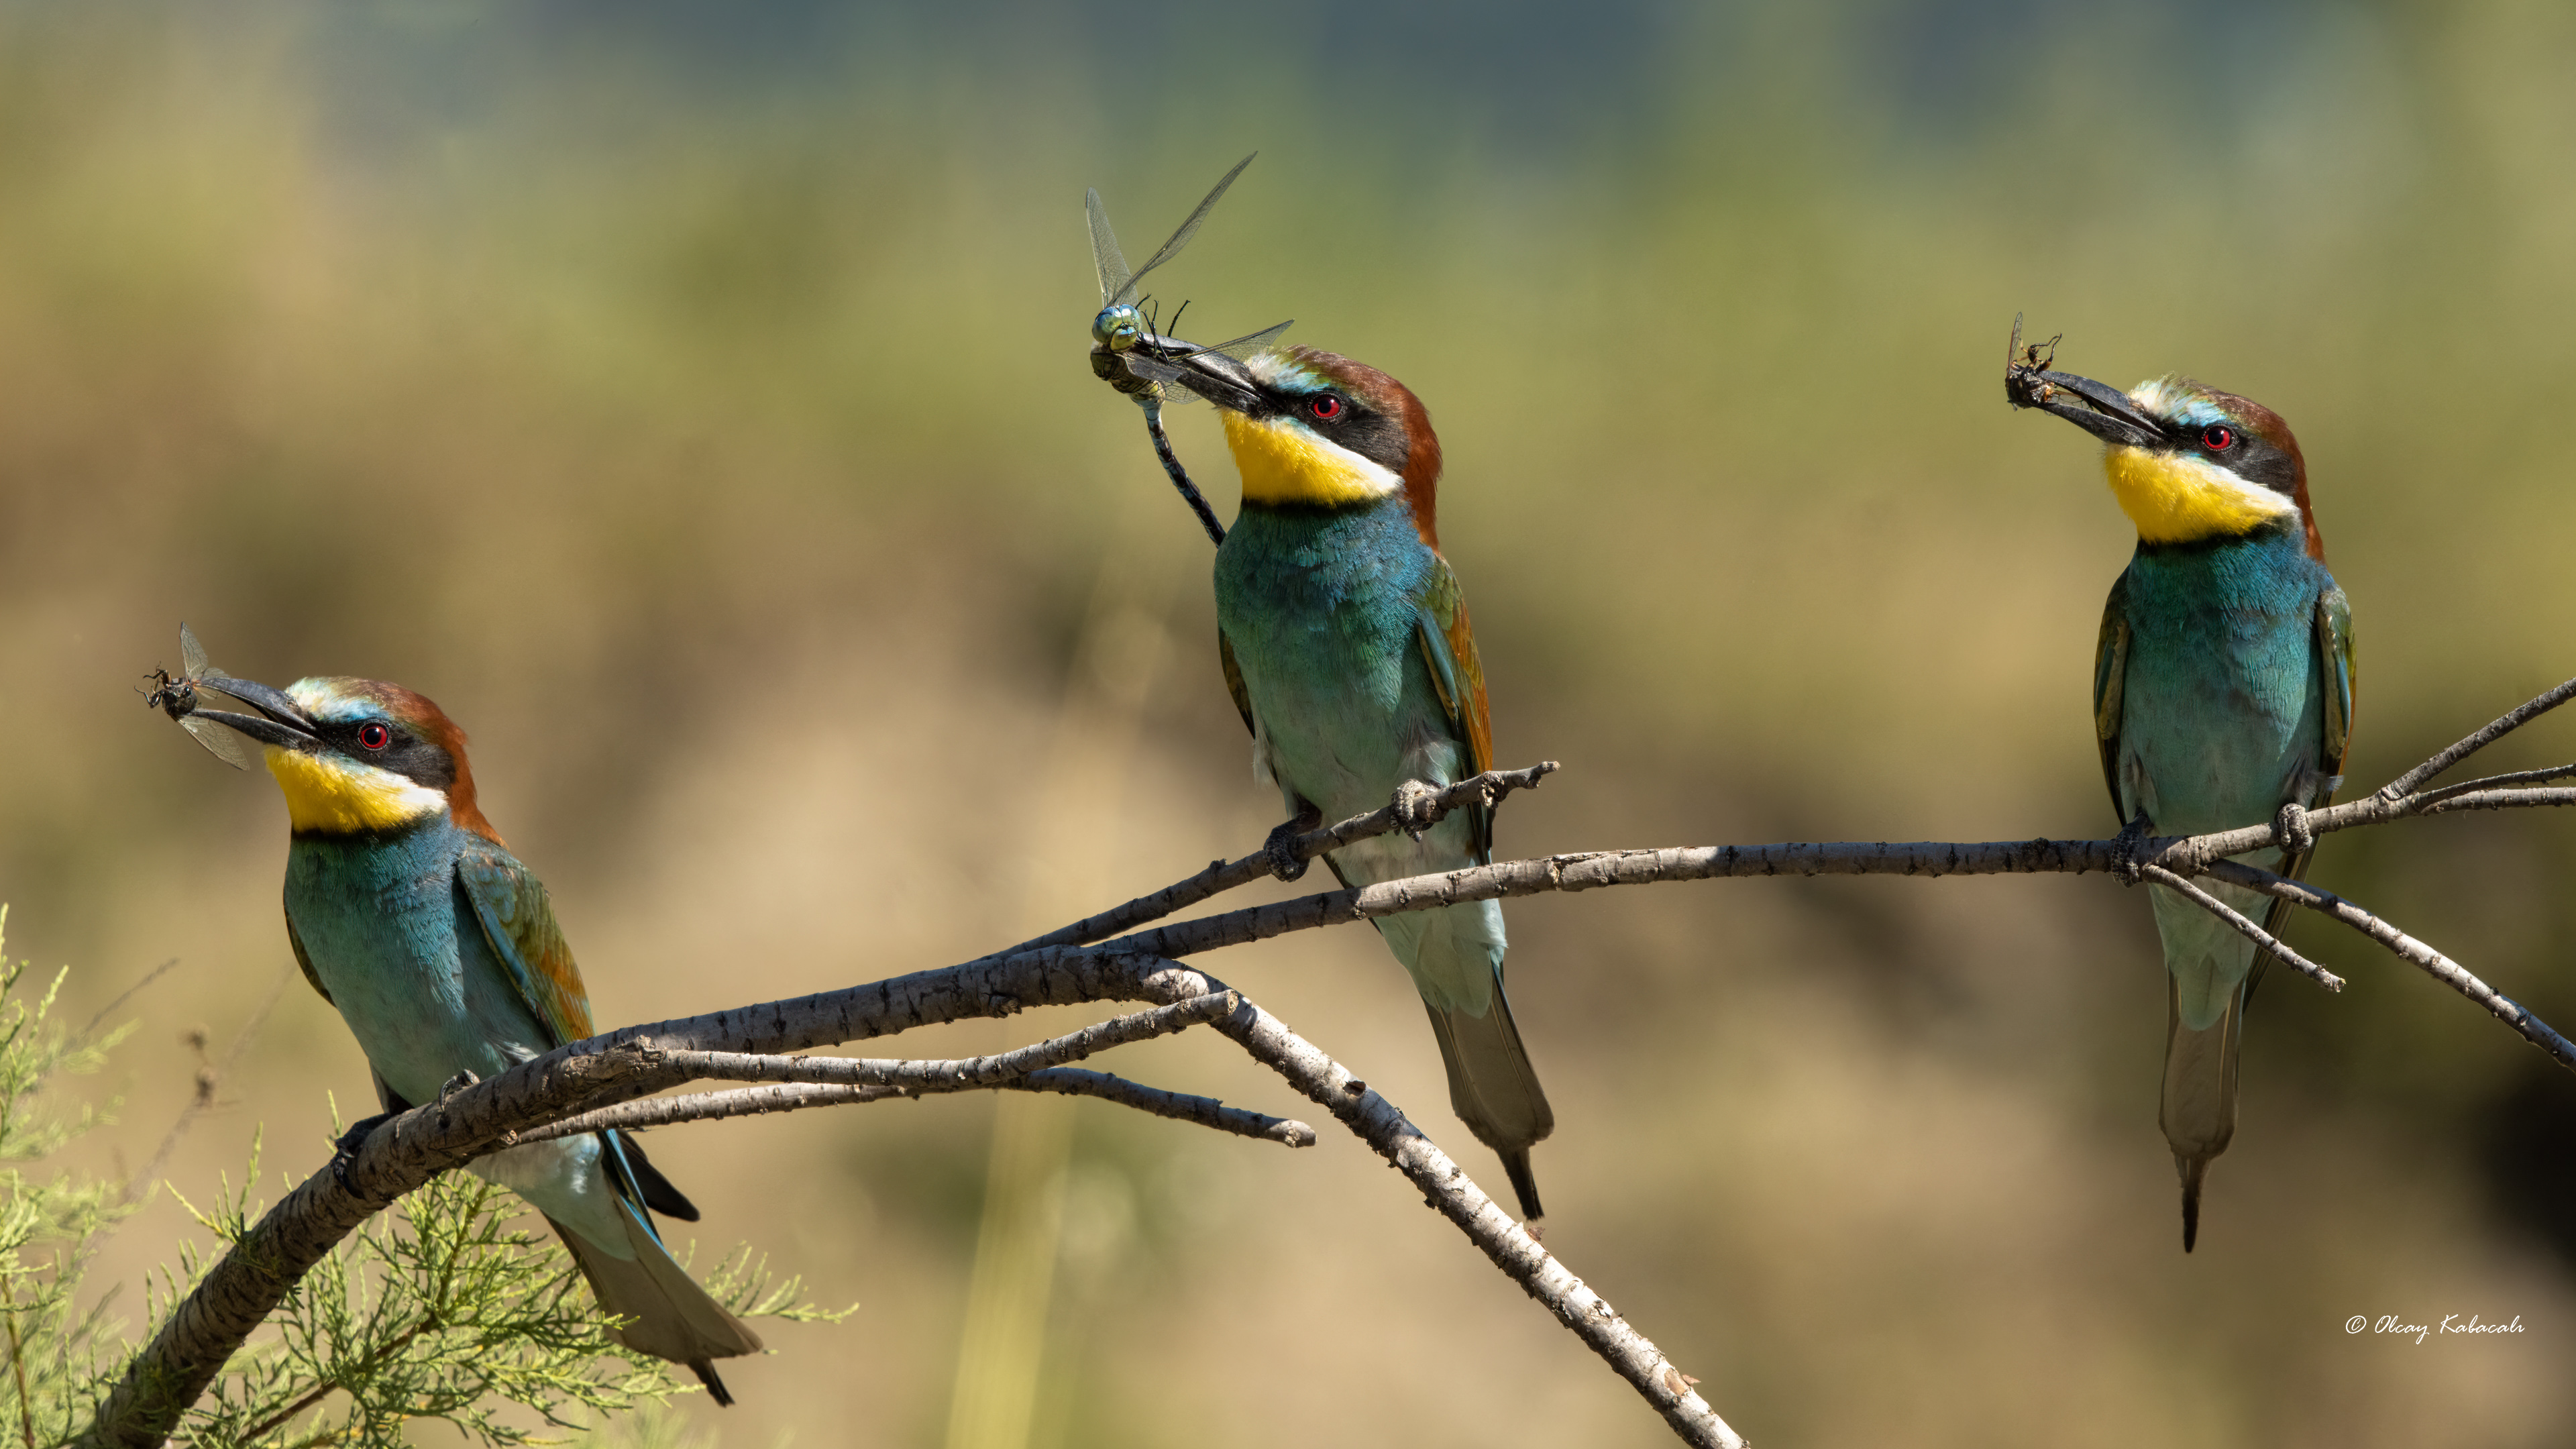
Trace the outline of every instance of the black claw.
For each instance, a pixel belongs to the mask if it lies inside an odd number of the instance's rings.
[[[348,1170],[366,1140],[376,1128],[393,1119],[398,1113],[387,1111],[365,1118],[349,1126],[335,1142],[334,1153],[329,1165],[336,1181],[343,1190],[356,1197],[366,1196],[348,1177]]]

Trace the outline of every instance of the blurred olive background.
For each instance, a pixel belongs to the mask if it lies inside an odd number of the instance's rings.
[[[2565,433],[2576,372],[2576,11],[2539,1],[2066,8],[2015,0],[1601,6],[604,4],[61,5],[0,3],[0,869],[12,954],[69,964],[78,1020],[158,963],[95,1162],[133,1170],[195,1089],[197,1026],[220,1054],[290,968],[278,917],[283,811],[139,703],[184,618],[243,676],[361,673],[422,688],[471,729],[486,810],[552,888],[603,1024],[657,1019],[955,961],[1255,846],[1274,819],[1212,658],[1207,544],[1083,355],[1096,300],[1077,202],[1096,184],[1137,261],[1238,155],[1263,154],[1157,289],[1202,337],[1298,318],[1292,337],[1387,367],[1426,399],[1450,459],[1440,528],[1474,603],[1502,760],[1567,765],[1501,817],[1504,851],[1808,838],[1968,839],[2109,833],[2086,701],[2099,603],[2133,538],[2075,429],[2006,410],[1996,384],[2011,317],[2065,337],[2060,365],[2120,383],[2179,369],[2273,405],[2297,426],[2363,647],[2355,791],[2576,670]],[[2254,1012],[2243,1123],[2187,1258],[2155,1107],[2164,997],[2145,901],[2092,878],[1714,883],[1515,902],[1512,987],[1561,1124],[1541,1156],[1553,1247],[1685,1366],[1734,1425],[1765,1445],[2544,1445],[2575,1437],[2576,1085],[2468,1004],[2354,935],[2302,920],[2292,939],[2353,982],[2338,998],[2283,975]],[[743,1406],[686,1413],[727,1445],[1662,1444],[1658,1419],[1345,1134],[1298,1155],[1086,1104],[1026,1116],[994,1153],[995,1103],[959,1098],[665,1131],[654,1154],[704,1207],[703,1252],[748,1240],[860,1315],[727,1371]],[[2568,1025],[2571,823],[2535,815],[2433,821],[2329,840],[2316,872]],[[1206,962],[1364,1074],[1486,1179],[1500,1174],[1454,1121],[1412,991],[1368,934],[1345,929]],[[266,1130],[267,1167],[300,1176],[324,1160],[329,1101],[365,1110],[363,1063],[329,1008],[293,980],[164,1173],[202,1198]],[[1283,1085],[1197,1037],[1120,1052],[1110,1068],[1293,1115]],[[191,1224],[166,1193],[113,1246],[127,1311]],[[2492,1341],[2347,1336],[2350,1314],[2523,1322]],[[992,1049],[1080,1019],[1058,1012],[904,1040],[913,1053]],[[1174,419],[1179,449],[1230,516],[1232,473],[1206,411]],[[983,1210],[988,1163],[1038,1185],[1015,1259]],[[2557,720],[2492,753],[2497,769],[2570,756]],[[960,1428],[987,1393],[1020,1394],[1029,1430]]]

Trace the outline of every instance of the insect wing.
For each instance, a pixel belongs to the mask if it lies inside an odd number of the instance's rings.
[[[1133,302],[1135,290],[1134,278],[1128,270],[1096,189],[1086,189],[1085,204],[1093,256],[1100,286],[1103,309]]]
[[[1257,152],[1246,156],[1223,176],[1169,239],[1135,273],[1128,283],[1130,290],[1148,273],[1173,258],[1185,247],[1217,202],[1240,174],[1257,157]]]
[[[1176,365],[1140,349],[1119,355],[1130,377],[1153,386],[1147,390],[1155,401],[1166,403],[1184,403],[1196,400],[1196,395],[1183,386],[1184,371]]]
[[[1260,352],[1265,351],[1293,324],[1293,318],[1259,331],[1207,349],[1243,361]]]
[[[237,769],[250,770],[260,759],[256,748],[247,738],[225,725],[190,714],[179,719],[182,727],[212,754]]]
[[[1131,363],[1131,372],[1164,383],[1162,400],[1168,405],[1186,405],[1203,399],[1191,386],[1189,372],[1161,359],[1184,357],[1203,352],[1217,353],[1242,361],[1269,348],[1293,323],[1291,319],[1228,342],[1205,346],[1190,344],[1164,351],[1160,358],[1150,359],[1143,365]]]
[[[188,625],[184,621],[180,628],[180,640],[183,678],[193,681],[222,673],[212,666],[202,645]]]

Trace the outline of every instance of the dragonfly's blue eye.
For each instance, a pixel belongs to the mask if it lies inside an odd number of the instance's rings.
[[[1126,349],[1135,343],[1141,330],[1141,320],[1135,310],[1128,305],[1105,309],[1096,316],[1092,331],[1096,340],[1114,351]]]
[[[1313,398],[1309,404],[1309,410],[1316,419],[1329,421],[1337,418],[1343,413],[1345,405],[1342,399],[1332,394],[1326,393]]]

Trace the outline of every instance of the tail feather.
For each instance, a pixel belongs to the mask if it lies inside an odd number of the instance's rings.
[[[2185,1026],[2177,987],[2169,976],[2169,1028],[2161,1097],[2160,1124],[2173,1153],[2182,1187],[2184,1249],[2188,1253],[2196,1246],[2201,1192],[2210,1163],[2227,1148],[2236,1125],[2238,1096],[2238,1063],[2247,987],[2241,983],[2229,998],[2218,1020],[2202,1031]]]
[[[634,1212],[620,1208],[631,1258],[617,1258],[552,1218],[547,1219],[567,1245],[603,1309],[626,1320],[610,1336],[628,1348],[689,1366],[720,1406],[733,1402],[710,1360],[761,1352],[761,1338],[688,1276]]]
[[[1478,1140],[1501,1155],[1525,1220],[1537,1220],[1543,1216],[1527,1149],[1553,1132],[1554,1116],[1522,1043],[1508,1001],[1498,983],[1488,1010],[1482,1017],[1425,1003],[1447,1070],[1453,1109]]]

